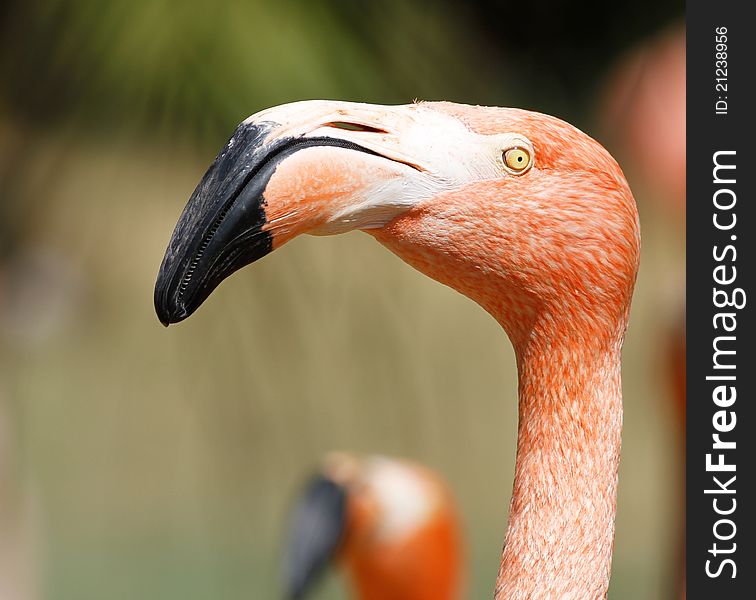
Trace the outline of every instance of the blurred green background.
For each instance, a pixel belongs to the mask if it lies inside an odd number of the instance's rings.
[[[472,302],[413,271],[364,234],[296,240],[262,263],[229,279],[191,320],[165,331],[152,312],[152,287],[166,243],[185,201],[236,123],[269,105],[312,97],[402,104],[417,98],[530,108],[558,115],[593,134],[620,159],[640,206],[644,253],[624,356],[625,424],[611,598],[674,598],[678,592],[682,507],[682,435],[667,352],[682,305],[684,186],[669,153],[684,151],[684,99],[679,101],[679,42],[684,39],[682,2],[410,2],[126,0],[10,1],[0,7],[0,598],[11,600],[274,598],[280,595],[278,564],[284,518],[292,496],[325,451],[336,449],[404,456],[426,463],[445,475],[457,496],[468,534],[468,598],[490,598],[503,538],[513,474],[516,427],[516,379],[511,346],[494,321]],[[348,597],[339,575],[328,576],[319,599]]]

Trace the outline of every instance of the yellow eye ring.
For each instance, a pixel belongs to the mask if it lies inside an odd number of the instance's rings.
[[[503,154],[504,163],[509,170],[514,173],[517,174],[523,173],[531,164],[531,156],[528,150],[520,147],[515,147],[506,150]]]

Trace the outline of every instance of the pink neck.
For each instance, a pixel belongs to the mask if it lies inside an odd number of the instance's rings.
[[[621,333],[607,336],[593,330],[597,324],[584,321],[583,336],[572,315],[571,327],[561,327],[551,319],[544,319],[548,326],[533,329],[527,339],[516,345],[519,375],[519,420],[516,471],[507,532],[496,588],[495,600],[570,598],[590,600],[604,598],[608,589],[612,553],[622,418],[620,367]]]

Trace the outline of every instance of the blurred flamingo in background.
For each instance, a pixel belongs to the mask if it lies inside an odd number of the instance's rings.
[[[609,78],[602,112],[608,131],[633,172],[637,175],[645,191],[644,198],[664,210],[671,219],[676,234],[684,237],[686,206],[686,53],[685,26],[677,25],[644,41],[621,61]],[[685,458],[684,449],[686,406],[686,355],[684,267],[659,284],[668,287],[671,298],[670,314],[663,361],[665,379],[669,387],[676,425],[683,441],[679,451],[680,473],[684,471]],[[679,594],[685,597],[684,570],[684,477],[681,476],[680,541]]]
[[[686,84],[685,28],[677,26],[646,41],[624,59],[609,78],[603,114],[612,138],[647,192],[644,197],[666,210],[677,228],[677,234],[684,235],[686,202]],[[685,361],[684,270],[672,274],[666,284],[675,286],[674,293],[676,306],[668,337],[666,366],[675,406],[683,433],[685,420]]]
[[[649,187],[655,201],[669,209],[677,221],[684,223],[686,191],[686,80],[685,27],[678,25],[645,41],[625,57],[611,73],[607,83],[602,112],[613,140],[619,145],[620,151],[630,161],[631,169],[638,174]]]
[[[519,422],[514,486],[495,595],[496,599],[605,598],[611,569],[622,416],[620,361],[622,347],[639,259],[639,226],[635,202],[619,166],[603,147],[576,128],[556,118],[523,110],[466,106],[449,103],[420,103],[394,107],[327,101],[311,101],[279,106],[254,115],[240,125],[199,184],[178,221],[154,288],[157,317],[166,325],[188,318],[224,278],[302,233],[325,235],[363,229],[416,269],[474,299],[502,325],[515,348],[519,381]]]
[[[288,598],[303,599],[331,561],[341,563],[348,574],[356,597],[365,600],[455,600],[459,598],[462,563],[462,542],[457,512],[449,489],[438,474],[416,463],[379,456],[360,457],[343,453],[336,453],[328,456],[320,473],[310,480],[294,507],[284,558],[284,578]]]

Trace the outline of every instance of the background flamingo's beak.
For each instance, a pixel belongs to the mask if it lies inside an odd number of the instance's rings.
[[[284,559],[284,582],[287,592],[286,597],[293,600],[303,597],[321,575],[339,549],[344,538],[347,521],[347,492],[342,486],[321,475],[317,475],[308,484],[293,511]]]

